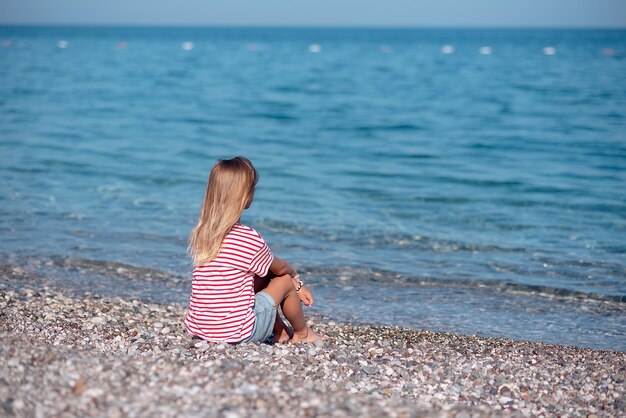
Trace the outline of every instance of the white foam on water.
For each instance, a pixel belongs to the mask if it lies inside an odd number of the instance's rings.
[[[99,193],[108,194],[112,194],[121,192],[125,190],[124,186],[121,184],[108,184],[106,185],[101,185],[96,188],[96,189]]]
[[[546,56],[547,55],[551,56],[556,54],[556,49],[553,47],[545,47],[543,48],[543,52]]]
[[[441,52],[445,54],[453,54],[455,50],[454,46],[450,45],[445,45],[441,47]]]
[[[69,46],[69,42],[65,40],[62,40],[58,42],[57,46],[61,49],[65,49]]]
[[[187,41],[185,42],[183,42],[181,46],[182,49],[188,51],[193,50],[194,46],[195,45],[191,42]]]
[[[483,46],[479,48],[479,53],[482,55],[490,55],[492,52],[492,48],[488,46]]]
[[[308,48],[309,52],[313,53],[317,53],[321,52],[321,45],[317,44],[310,44]]]

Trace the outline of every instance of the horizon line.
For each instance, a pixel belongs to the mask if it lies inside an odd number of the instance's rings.
[[[345,25],[327,24],[218,24],[214,23],[200,24],[165,23],[63,23],[55,22],[49,23],[27,22],[0,22],[0,27],[38,27],[61,28],[65,27],[84,28],[165,28],[180,29],[184,28],[197,29],[208,29],[212,28],[227,29],[340,29],[359,29],[364,30],[369,29],[392,30],[411,29],[415,30],[424,29],[461,29],[465,30],[480,29],[515,30],[626,30],[626,26],[603,26],[541,25],[520,25],[516,26],[506,25],[400,25],[366,24]]]

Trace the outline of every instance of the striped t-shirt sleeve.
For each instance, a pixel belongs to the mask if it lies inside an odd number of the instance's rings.
[[[258,251],[252,259],[250,267],[250,271],[259,276],[262,277],[266,276],[268,273],[274,257],[270,250],[268,245],[263,240],[263,245]]]

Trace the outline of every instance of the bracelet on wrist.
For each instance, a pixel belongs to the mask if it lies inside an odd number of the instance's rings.
[[[304,283],[302,281],[298,280],[298,286],[296,288],[296,292],[299,292],[304,285]]]

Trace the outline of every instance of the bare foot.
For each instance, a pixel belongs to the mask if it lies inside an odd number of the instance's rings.
[[[327,339],[325,337],[317,333],[307,326],[307,328],[301,333],[296,333],[295,331],[291,342],[298,343],[313,343],[319,340],[324,341]]]
[[[279,332],[274,334],[273,342],[274,344],[279,343],[284,343],[288,341],[292,338],[294,334],[293,330],[289,327],[284,328],[282,326]]]

